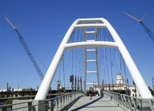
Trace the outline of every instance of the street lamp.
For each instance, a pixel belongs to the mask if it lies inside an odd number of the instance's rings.
[[[19,93],[19,88],[20,82],[18,85],[18,93]],[[18,94],[17,94],[17,95],[18,95]]]
[[[20,83],[18,85],[18,90],[19,92],[19,87]]]
[[[67,86],[68,90],[69,90],[69,83]]]

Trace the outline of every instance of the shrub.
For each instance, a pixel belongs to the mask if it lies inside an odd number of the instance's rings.
[[[6,101],[5,104],[12,104],[13,102],[13,100],[18,100],[16,99],[10,99]],[[8,108],[12,108],[12,106],[8,106]]]

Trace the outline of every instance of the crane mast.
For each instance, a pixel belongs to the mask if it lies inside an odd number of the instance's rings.
[[[38,74],[41,80],[43,80],[44,76],[38,65],[35,60],[33,56],[25,42],[24,39],[18,31],[17,29],[21,24],[16,27],[14,26],[6,16],[5,14],[6,21],[7,20],[15,30],[23,47],[25,50],[31,62],[32,62],[34,67]]]
[[[147,15],[146,13],[145,16],[140,20],[131,15],[126,12],[123,12],[126,14],[131,17],[140,22],[146,32],[153,41],[154,41],[154,34],[152,32],[142,21]]]

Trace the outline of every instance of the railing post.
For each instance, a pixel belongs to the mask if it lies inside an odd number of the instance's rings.
[[[130,96],[129,99],[130,110],[132,110],[132,100]]]
[[[126,96],[124,96],[125,103],[125,107],[129,109],[129,107],[128,104],[129,106],[128,101],[128,97]]]
[[[142,111],[142,98],[140,101],[140,111]]]
[[[29,102],[28,105],[28,111],[35,111],[33,109],[32,102]]]
[[[152,101],[151,99],[151,104],[154,108],[154,99]]]
[[[63,95],[60,99],[61,105],[60,109],[62,109],[63,105]]]
[[[71,102],[73,97],[71,93],[70,96],[70,102]]]
[[[124,95],[121,95],[122,103],[123,106],[125,106]]]
[[[69,95],[67,95],[67,105],[69,102]]]
[[[1,111],[7,111],[7,105],[6,107],[2,107]]]
[[[59,110],[61,110],[61,97],[59,97]]]
[[[51,100],[51,111],[54,111],[54,102],[53,104],[54,100]],[[56,108],[56,105],[55,106]]]
[[[65,103],[64,99],[64,96],[62,96],[62,109],[64,106],[64,101]]]
[[[69,104],[70,95],[67,95],[67,104]]]
[[[137,99],[133,98],[134,102],[134,107],[135,111],[137,111],[136,100]]]
[[[56,102],[55,105],[55,111],[58,111],[58,97],[55,102]]]
[[[67,94],[65,97],[65,105],[67,105]]]

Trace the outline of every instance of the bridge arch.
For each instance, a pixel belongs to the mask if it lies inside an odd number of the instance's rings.
[[[35,98],[35,100],[42,100],[46,99],[46,95],[47,95],[49,89],[54,77],[56,71],[59,63],[63,54],[65,50],[69,49],[85,47],[103,47],[118,48],[121,53],[122,57],[123,57],[126,64],[135,83],[137,87],[142,98],[152,98],[152,96],[145,82],[136,65],[124,44],[115,30],[107,20],[103,18],[90,18],[86,19],[78,19],[74,21],[74,22],[69,29],[63,39],[52,61],[44,78],[37,94]],[[84,42],[72,43],[68,43],[69,40],[72,34],[74,29],[83,29],[86,28],[107,28],[112,36],[115,42],[104,42],[96,41]],[[98,24],[84,24],[85,23],[92,23],[95,22]],[[88,32],[91,33],[96,33],[94,32]],[[83,24],[79,24],[79,23],[83,23]],[[98,84],[99,86],[99,83]]]

